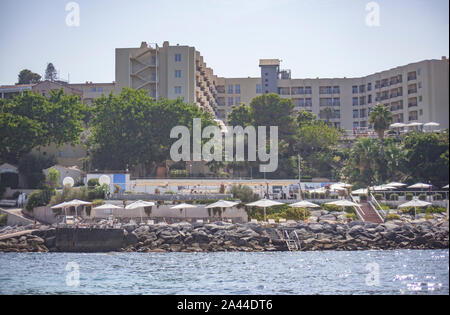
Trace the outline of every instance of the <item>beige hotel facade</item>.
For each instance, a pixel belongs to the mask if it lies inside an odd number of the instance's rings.
[[[349,130],[369,127],[368,117],[372,108],[379,103],[384,104],[389,107],[393,114],[395,122],[409,123],[414,122],[439,122],[442,129],[449,127],[449,60],[445,57],[439,60],[426,60],[357,78],[323,78],[295,79],[291,78],[291,70],[280,70],[280,61],[276,59],[260,60],[261,76],[256,78],[229,78],[219,77],[208,67],[199,52],[193,47],[177,45],[173,46],[166,42],[161,46],[143,42],[139,48],[116,48],[116,93],[125,87],[147,90],[150,96],[174,99],[180,97],[189,102],[200,106],[220,119],[225,121],[233,106],[244,104],[248,105],[254,97],[271,92],[277,93],[283,98],[291,98],[297,111],[302,109],[315,113],[319,118],[327,121],[337,127]]]

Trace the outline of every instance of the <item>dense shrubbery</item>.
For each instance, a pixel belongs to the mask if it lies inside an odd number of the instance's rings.
[[[386,221],[395,220],[400,220],[400,216],[396,214],[388,214],[386,217]]]
[[[258,200],[258,195],[254,193],[252,189],[250,187],[241,185],[234,185],[229,189],[229,193],[232,194],[235,199],[239,199],[240,200],[244,203],[249,203]]]
[[[273,207],[266,209],[266,219],[274,219],[275,221],[279,221],[279,219],[293,220],[298,221],[302,221],[307,219],[311,215],[308,209],[290,207],[289,205],[282,205]],[[264,221],[264,209],[259,207],[246,207],[246,209],[249,219],[256,219],[260,221]]]
[[[406,193],[405,197],[407,201],[409,201],[413,200],[414,194],[412,193]]]
[[[189,172],[185,170],[183,170],[171,169],[169,172],[169,177],[174,178],[185,178],[189,176]]]
[[[420,194],[419,196],[419,200],[425,201],[427,197],[427,195],[425,194]]]
[[[36,190],[32,192],[29,196],[27,201],[26,208],[29,211],[33,211],[33,209],[37,207],[46,206],[50,201],[52,197],[52,191],[47,189],[43,189],[45,190]]]

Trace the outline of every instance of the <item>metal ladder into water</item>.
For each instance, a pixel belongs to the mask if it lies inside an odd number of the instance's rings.
[[[291,238],[290,234],[286,229],[284,232],[286,244],[289,251],[299,251],[301,248],[301,244],[297,234],[296,231],[293,231],[293,232],[295,239]]]

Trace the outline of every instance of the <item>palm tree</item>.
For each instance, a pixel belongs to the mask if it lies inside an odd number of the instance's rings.
[[[325,119],[325,120],[328,126],[331,118],[333,118],[334,114],[332,109],[330,108],[332,107],[327,107],[325,108],[320,110],[319,116],[321,119]]]
[[[369,123],[372,124],[380,140],[383,140],[385,131],[388,130],[393,120],[392,114],[389,108],[388,107],[381,104],[378,104],[371,112],[369,118]]]
[[[373,110],[370,114],[369,119],[369,123],[373,125],[375,132],[376,132],[381,143],[381,152],[384,157],[384,135],[386,130],[388,130],[393,120],[392,113],[388,107],[381,104],[378,104]]]

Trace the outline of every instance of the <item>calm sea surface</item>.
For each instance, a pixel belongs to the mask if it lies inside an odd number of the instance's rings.
[[[247,253],[151,253],[147,254],[129,253],[95,254],[37,253],[22,254],[12,253],[0,253],[0,294],[254,294],[258,295],[277,294],[449,294],[449,250],[410,251],[406,250],[393,251],[325,252]],[[80,274],[77,279],[77,267]]]

